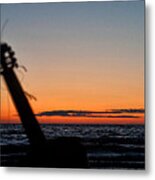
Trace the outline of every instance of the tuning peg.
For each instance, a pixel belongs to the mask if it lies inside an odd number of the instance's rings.
[[[9,53],[11,58],[15,55],[15,52],[12,51]]]
[[[16,63],[17,59],[16,58],[12,58],[12,64],[14,65]]]
[[[1,50],[4,52],[9,51],[10,53],[11,49],[11,46],[7,46],[9,45],[7,43],[3,43],[2,45],[1,43]]]
[[[8,46],[7,49],[9,52],[10,53],[12,49],[11,50],[11,46]]]

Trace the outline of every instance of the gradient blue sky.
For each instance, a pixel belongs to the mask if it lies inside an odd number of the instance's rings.
[[[36,95],[39,101],[34,106],[37,112],[45,110],[58,109],[81,109],[102,110],[108,108],[144,108],[144,1],[127,1],[125,2],[111,2],[53,3],[31,4],[7,4],[1,5],[1,26],[9,18],[9,22],[2,36],[2,39],[12,45],[20,62],[27,67],[28,71],[24,83],[31,85],[27,88]],[[45,105],[42,105],[43,100],[47,102]]]

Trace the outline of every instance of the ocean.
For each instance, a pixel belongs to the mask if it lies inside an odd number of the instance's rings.
[[[78,124],[42,124],[41,127],[47,139],[54,139],[58,137],[77,137],[81,138],[82,143],[85,148],[87,152],[88,162],[90,168],[99,169],[141,169],[141,170],[145,169],[145,125],[106,125]],[[29,142],[23,128],[21,124],[0,124],[0,130],[1,138],[0,136],[1,156],[1,165],[3,166],[8,165],[13,162],[18,161],[18,157],[26,156],[26,150],[19,148],[19,152],[13,151],[3,151],[3,147],[12,146],[16,145],[19,147],[25,147],[25,149],[29,146]]]

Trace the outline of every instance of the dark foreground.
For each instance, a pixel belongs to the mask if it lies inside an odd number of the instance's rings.
[[[48,144],[45,148],[41,147],[35,150],[36,153],[32,152],[26,136],[23,130],[21,125],[16,125],[14,124],[10,125],[1,125],[0,132],[1,130],[1,166],[12,166],[43,167],[61,167],[65,168],[70,161],[75,159],[79,164],[78,165],[73,163],[72,168],[90,168],[119,169],[144,169],[145,167],[144,126],[140,125],[52,125],[46,124],[41,126],[46,136],[50,141],[53,145],[48,148]],[[61,155],[67,154],[65,161],[61,161]],[[84,153],[86,151],[87,158],[85,160]],[[76,156],[73,154],[80,154],[80,157]],[[72,149],[74,153],[70,153],[70,149]],[[46,157],[46,161],[41,157]],[[73,146],[67,145],[68,142]],[[35,159],[35,164],[32,163],[34,159]],[[78,153],[80,148],[81,153]],[[86,161],[81,162],[81,159]],[[60,141],[55,140],[58,138]],[[47,158],[50,156],[51,158]]]

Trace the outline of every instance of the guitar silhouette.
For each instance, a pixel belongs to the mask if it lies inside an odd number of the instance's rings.
[[[34,114],[29,103],[22,87],[13,69],[18,68],[17,60],[15,57],[15,53],[10,46],[6,43],[1,43],[0,46],[1,54],[0,69],[0,73],[3,77],[6,83],[8,89],[19,115],[26,134],[29,140],[30,144],[30,148],[28,153],[26,157],[18,161],[14,166],[47,167],[51,167],[74,168],[88,168],[87,160],[86,151],[79,138],[75,137],[60,137],[53,140],[46,140],[46,139]]]

